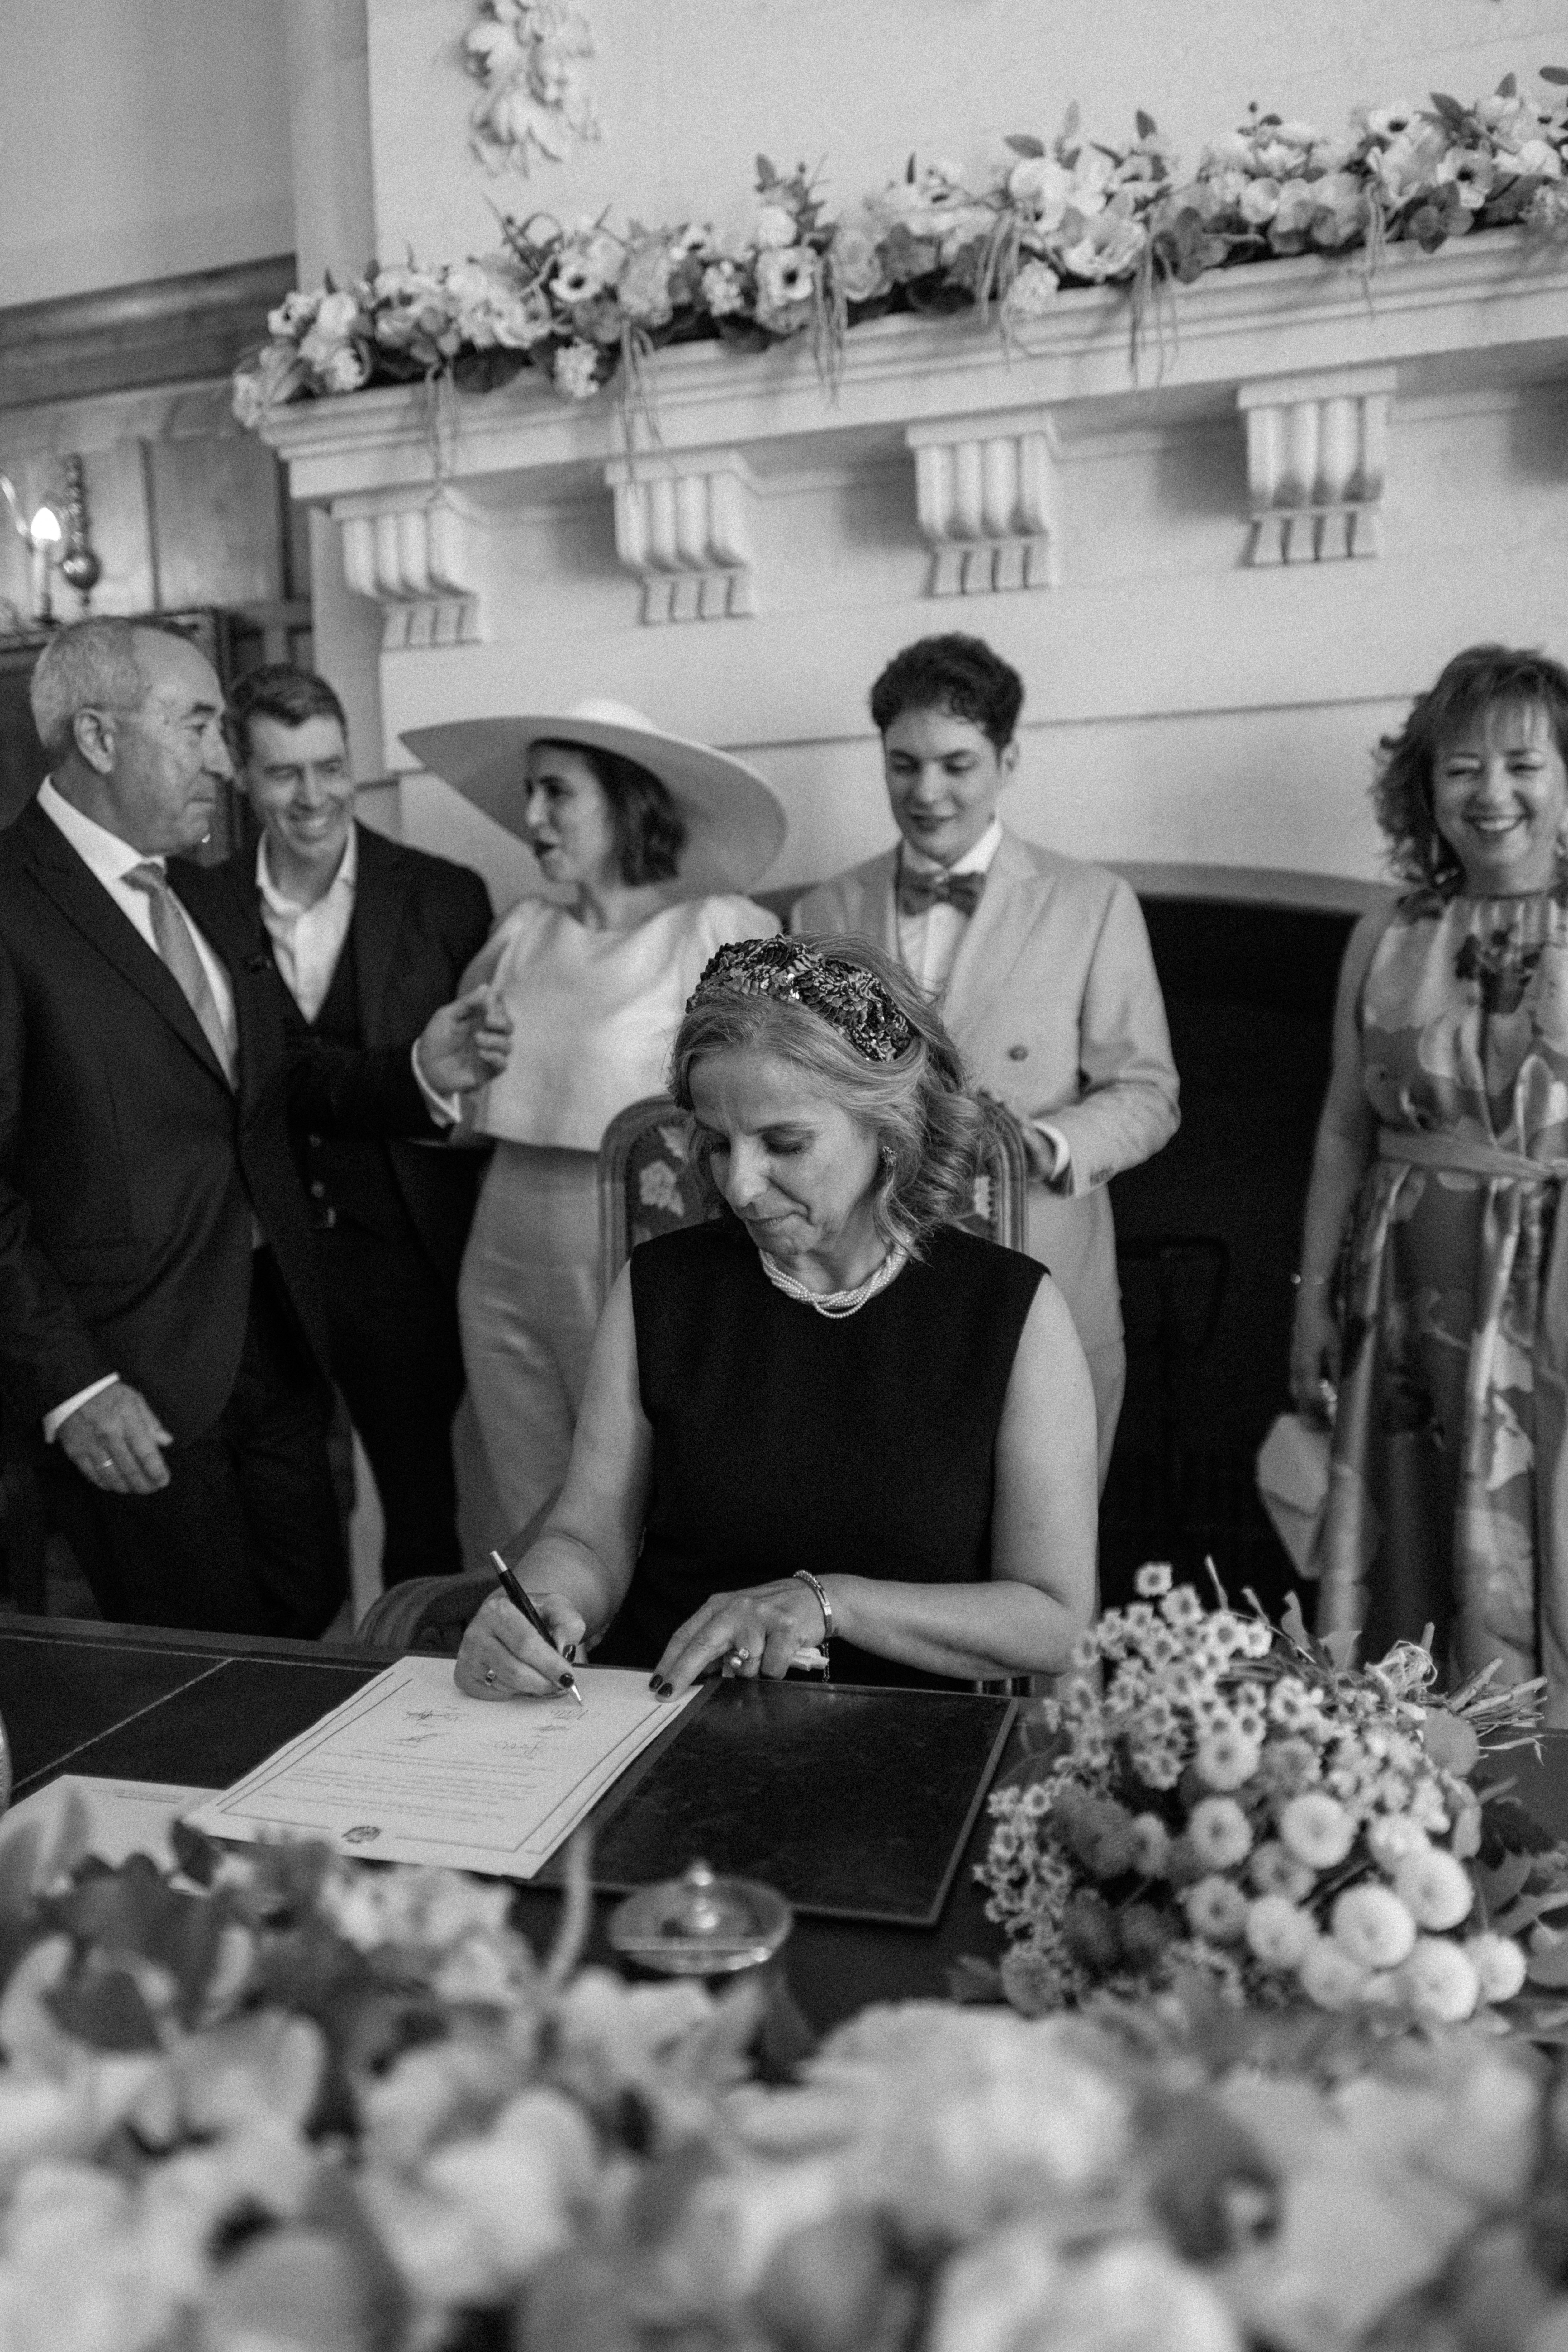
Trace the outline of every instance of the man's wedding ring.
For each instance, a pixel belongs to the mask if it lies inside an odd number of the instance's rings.
[[[485,1681],[488,1685],[494,1686],[497,1682],[496,1673],[493,1667],[488,1667],[485,1672]]]

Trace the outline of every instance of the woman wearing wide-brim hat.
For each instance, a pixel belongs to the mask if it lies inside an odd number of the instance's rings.
[[[520,1528],[556,1492],[566,1469],[598,1309],[596,1154],[605,1127],[628,1104],[664,1087],[668,1055],[688,996],[720,944],[777,932],[778,919],[742,895],[775,858],[786,831],[783,809],[763,781],[738,760],[666,733],[635,709],[597,699],[568,710],[468,720],[409,731],[402,740],[422,765],[529,845],[551,895],[527,897],[502,919],[463,982],[495,985],[512,1015],[514,1045],[507,1069],[478,1099],[475,1128],[496,1139],[459,1279],[459,1310],[470,1395],[508,1533]]]

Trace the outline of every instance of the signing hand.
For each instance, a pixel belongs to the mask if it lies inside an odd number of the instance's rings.
[[[498,991],[483,984],[436,1012],[420,1035],[416,1050],[419,1070],[428,1087],[437,1095],[464,1094],[480,1087],[504,1069],[510,1051],[512,1019]]]
[[[742,1676],[783,1678],[800,1653],[821,1642],[824,1631],[822,1610],[809,1586],[791,1577],[740,1592],[714,1594],[671,1638],[651,1680],[659,1697],[677,1696],[713,1665]]]
[[[529,1594],[550,1630],[556,1647],[545,1644],[503,1592],[496,1591],[488,1597],[465,1632],[456,1664],[457,1686],[468,1696],[479,1698],[555,1697],[562,1696],[562,1677],[584,1640],[586,1627],[583,1617],[563,1598],[548,1591]]]
[[[58,1443],[81,1475],[100,1490],[120,1494],[149,1495],[168,1486],[171,1475],[161,1451],[174,1441],[140,1392],[121,1379],[115,1383],[86,1400],[58,1426]]]

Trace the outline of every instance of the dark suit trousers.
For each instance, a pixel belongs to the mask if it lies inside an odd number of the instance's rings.
[[[382,1578],[388,1587],[412,1577],[458,1572],[463,1565],[456,1531],[457,1498],[450,1432],[465,1381],[454,1289],[414,1240],[393,1241],[342,1220],[317,1234],[320,1287],[327,1313],[332,1370],[375,1477],[385,1522]]]
[[[329,1401],[289,1306],[268,1249],[253,1255],[251,1298],[243,1350],[233,1390],[217,1423],[199,1438],[165,1449],[170,1485],[147,1497],[104,1493],[82,1477],[55,1446],[49,1450],[54,1511],[105,1616],[112,1621],[221,1632],[314,1637],[333,1619],[346,1590],[346,1560],[325,1446]]]

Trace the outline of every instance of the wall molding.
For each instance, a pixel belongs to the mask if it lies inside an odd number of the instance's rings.
[[[1155,436],[1227,428],[1234,436],[1237,560],[1267,568],[1378,552],[1390,421],[1403,399],[1429,399],[1457,386],[1491,395],[1562,373],[1568,350],[1568,255],[1530,251],[1506,231],[1451,244],[1434,257],[1397,246],[1368,283],[1361,270],[1309,257],[1216,273],[1179,293],[1162,339],[1151,320],[1135,376],[1130,367],[1125,302],[1098,290],[1072,292],[1006,345],[992,326],[892,317],[853,331],[829,397],[800,343],[743,361],[714,345],[679,346],[650,362],[658,446],[628,453],[626,420],[612,403],[568,404],[527,376],[489,396],[458,395],[437,425],[421,391],[391,389],[285,407],[266,421],[264,436],[289,464],[293,496],[327,509],[345,529],[367,498],[421,506],[437,483],[460,491],[504,535],[520,509],[609,496],[619,562],[641,583],[643,621],[728,620],[767,607],[768,544],[752,527],[758,496],[774,507],[827,476],[904,465],[910,478],[910,541],[931,549],[927,594],[935,599],[1047,587],[1071,570],[1072,550],[1059,516],[1058,478],[1081,443],[1096,456]],[[479,589],[460,635],[488,634]],[[449,644],[440,628],[399,637],[398,644]]]
[[[295,283],[296,258],[289,253],[192,274],[160,278],[0,309],[0,411],[155,385],[226,378],[246,352],[267,339],[267,316]]]

